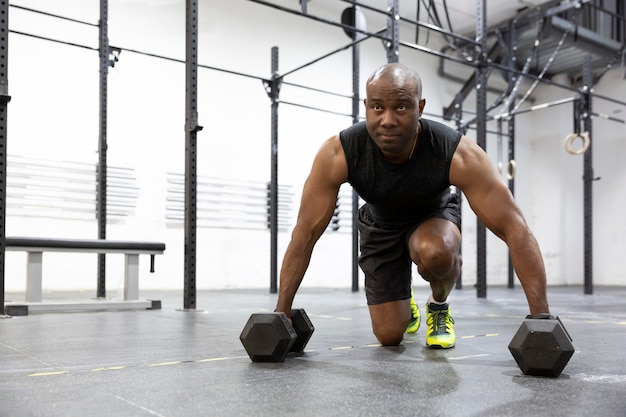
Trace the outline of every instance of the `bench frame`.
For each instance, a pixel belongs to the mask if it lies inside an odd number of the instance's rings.
[[[165,244],[158,242],[145,242],[96,239],[57,239],[30,237],[6,237],[5,242],[5,251],[27,251],[26,303],[6,303],[4,312],[9,315],[27,315],[29,311],[104,309],[137,308],[161,309],[160,301],[156,300],[139,301],[139,254],[150,254],[150,272],[154,272],[154,259],[155,255],[164,253]],[[43,271],[43,252],[77,252],[102,254],[107,253],[117,253],[125,255],[124,273],[124,295],[123,300],[113,301],[100,298],[88,303],[82,302],[63,302],[43,303],[42,279]]]

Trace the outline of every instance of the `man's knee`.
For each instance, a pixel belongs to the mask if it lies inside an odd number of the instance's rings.
[[[386,346],[397,346],[402,342],[406,326],[401,330],[385,328],[381,329],[374,329],[374,333],[377,339],[381,345]]]
[[[450,221],[438,218],[432,218],[421,224],[412,234],[409,241],[409,249],[412,261],[417,264],[421,274],[433,278],[445,276],[459,268],[461,264],[460,248],[461,240],[460,232],[457,226]]]
[[[411,318],[411,313],[409,301],[407,298],[406,300],[401,300],[372,305],[369,306],[373,332],[379,342],[385,346],[395,346],[401,343],[405,332]]]
[[[461,258],[457,245],[447,242],[443,239],[432,239],[428,241],[419,241],[416,246],[416,257],[417,264],[420,269],[424,269],[436,276],[441,276],[446,275],[454,268],[460,266]]]

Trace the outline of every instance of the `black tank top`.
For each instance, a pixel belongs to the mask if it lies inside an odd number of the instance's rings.
[[[448,126],[421,118],[422,130],[418,144],[412,159],[402,164],[391,164],[384,159],[381,152],[368,134],[365,122],[358,123],[340,132],[340,140],[347,160],[348,172],[348,181],[363,200],[367,202],[373,219],[382,227],[391,228],[405,227],[417,223],[435,210],[445,206],[450,196],[449,170],[452,158],[462,135]]]

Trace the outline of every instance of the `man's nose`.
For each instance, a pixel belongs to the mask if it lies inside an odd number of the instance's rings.
[[[382,115],[381,120],[381,125],[387,126],[391,126],[396,125],[397,121],[396,117],[393,111],[389,110],[385,110]]]

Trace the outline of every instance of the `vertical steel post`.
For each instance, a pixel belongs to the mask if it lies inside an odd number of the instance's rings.
[[[592,110],[591,93],[593,86],[593,76],[591,60],[591,56],[587,56],[584,61],[583,66],[583,96],[582,106],[583,130],[588,133],[592,140],[587,150],[584,154],[584,172],[583,176],[584,186],[583,185],[584,202],[584,294],[593,294],[593,181],[595,181],[593,167],[593,149],[592,118],[591,120]]]
[[[271,102],[271,172],[270,195],[270,293],[277,293],[278,289],[278,114],[279,94],[281,79],[278,73],[279,69],[279,51],[278,47],[272,47],[271,52],[271,68],[272,76],[269,87],[269,91]]]
[[[487,90],[486,85],[488,72],[486,54],[487,49],[486,28],[486,0],[477,0],[476,27],[476,40],[478,44],[476,47],[477,63],[476,74],[476,126],[477,144],[486,151],[486,110]],[[477,221],[477,284],[476,286],[478,298],[486,298],[487,294],[486,271],[486,228],[478,218]]]
[[[391,41],[386,41],[387,60],[388,63],[397,63],[399,60],[399,0],[388,0],[388,6],[387,10],[389,14],[387,21],[387,37],[391,38]]]
[[[108,38],[108,0],[100,0],[99,45],[99,140],[98,153],[99,157],[97,173],[97,201],[98,239],[106,239],[107,221],[107,118],[108,92],[108,71],[110,63],[110,48]],[[102,298],[106,297],[106,254],[98,254],[97,291],[97,297]]]
[[[515,160],[515,116],[511,116],[508,122],[508,157],[507,170],[510,162]],[[508,258],[508,288],[515,288],[515,273],[511,257],[509,251]],[[514,176],[508,180],[509,189],[514,197],[515,194],[515,180]],[[514,106],[514,100],[509,108],[509,112],[513,110]]]
[[[357,220],[357,216],[359,205],[359,196],[353,189],[352,194],[352,288],[353,293],[359,291],[359,268],[358,264],[359,250],[359,238]],[[355,43],[352,48],[352,122],[355,124],[359,122],[359,110],[361,101],[359,96],[360,92],[360,43]],[[352,9],[355,28],[361,29],[358,24],[359,20],[359,7],[355,4]],[[355,40],[363,39],[363,35],[355,30],[352,37]]]
[[[464,125],[462,121],[463,115],[463,96],[460,92],[455,97],[455,109],[454,116],[458,132],[465,136],[467,128]],[[462,210],[463,194],[460,189],[455,187],[455,193],[457,194],[459,207],[459,215],[462,220]],[[455,284],[455,288],[460,290],[463,286],[462,280],[463,280],[462,268]],[[459,253],[462,257],[462,247],[459,247]]]
[[[6,223],[6,187],[7,153],[7,121],[8,103],[10,99],[8,88],[8,58],[9,16],[9,0],[0,0],[0,309],[0,316],[3,316],[5,312],[5,265],[6,233],[5,229]]]
[[[514,21],[509,21],[508,43],[509,48],[508,67],[511,69],[515,68],[516,57],[515,53],[518,47],[517,42],[517,34]],[[515,115],[509,117],[507,125],[508,131],[508,155],[507,168],[510,161],[515,161]],[[514,288],[515,284],[515,273],[510,252],[508,252],[508,288]],[[510,88],[512,90],[517,80],[517,75],[512,71],[507,74]],[[508,182],[509,189],[514,197],[515,194],[515,178],[511,178]],[[507,111],[510,112],[514,109],[514,98],[511,102]]]
[[[185,115],[185,211],[184,230],[185,234],[184,257],[184,310],[192,310],[196,308],[196,231],[197,209],[197,132],[203,129],[198,123],[197,97],[198,25],[198,0],[186,0],[186,78]]]

